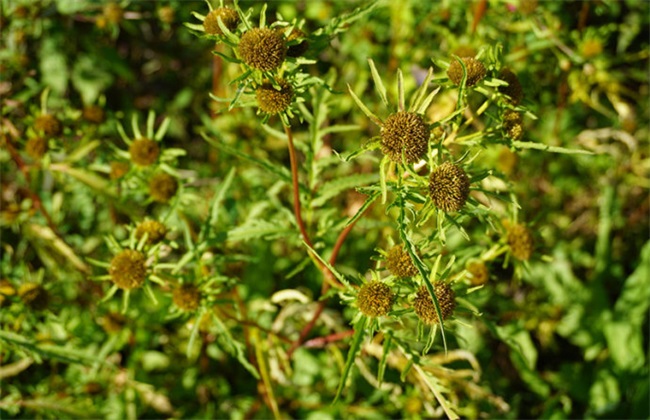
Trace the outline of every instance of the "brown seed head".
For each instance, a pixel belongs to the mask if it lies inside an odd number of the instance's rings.
[[[105,116],[104,111],[100,106],[94,105],[88,105],[83,108],[82,113],[82,117],[87,121],[94,124],[101,124],[104,120]]]
[[[165,203],[169,201],[176,193],[178,188],[178,182],[174,177],[161,171],[152,177],[149,182],[149,193],[153,200],[158,202]]]
[[[486,265],[483,261],[479,260],[474,260],[467,264],[466,268],[470,275],[470,280],[473,286],[478,286],[487,283],[489,277],[489,273],[488,269]]]
[[[460,167],[448,162],[445,162],[432,171],[429,180],[429,187],[430,195],[435,206],[446,212],[450,212],[459,211],[465,204],[469,195],[470,180],[464,170]]]
[[[282,34],[277,31],[267,28],[254,28],[247,31],[242,35],[238,48],[239,55],[244,62],[251,67],[264,71],[269,71],[278,68],[283,62],[287,53],[287,46]]]
[[[260,109],[264,112],[270,114],[276,114],[284,111],[288,108],[292,101],[294,94],[292,86],[286,81],[282,79],[278,79],[277,82],[280,86],[280,90],[275,89],[270,81],[266,81],[256,89],[256,98]]]
[[[472,57],[463,57],[461,59],[465,66],[467,73],[466,87],[473,86],[483,79],[487,72],[485,67],[482,62]],[[463,69],[459,62],[454,57],[447,72],[448,76],[453,83],[457,85],[461,84],[463,76]]]
[[[499,74],[499,79],[500,79],[508,83],[508,86],[500,86],[498,89],[502,94],[507,95],[510,99],[508,100],[511,104],[516,105],[520,103],[523,98],[524,94],[521,84],[516,74],[507,68],[503,68]]]
[[[520,113],[512,110],[506,110],[504,114],[503,121],[503,127],[506,135],[510,138],[514,140],[520,140],[523,136],[523,121],[522,117]]]
[[[223,24],[230,32],[234,32],[240,21],[239,15],[236,10],[226,7],[219,7],[209,12],[203,23],[204,29],[207,34],[214,35],[224,35],[218,23],[218,18],[220,18]]]
[[[364,314],[371,317],[377,317],[385,315],[389,312],[392,306],[395,295],[391,290],[389,286],[384,283],[377,281],[372,281],[364,284],[360,289],[358,293],[357,299],[359,310]]]
[[[173,301],[176,306],[180,309],[184,311],[190,311],[194,310],[199,307],[201,299],[201,292],[196,286],[192,284],[187,283],[177,288],[173,292]]]
[[[129,152],[133,163],[139,166],[148,166],[156,162],[160,151],[158,144],[154,141],[147,138],[139,138],[132,142],[129,148]]]
[[[423,284],[419,289],[414,300],[413,305],[416,314],[423,323],[430,325],[438,323],[438,316],[431,296],[426,288]],[[439,304],[443,320],[448,319],[452,314],[456,306],[455,299],[455,293],[448,284],[441,282],[434,283],[435,294]]]
[[[34,124],[34,129],[38,132],[43,134],[48,137],[58,136],[62,133],[63,129],[62,123],[52,114],[42,114],[35,119]]]
[[[135,250],[127,249],[116,255],[111,261],[109,268],[109,272],[112,282],[121,289],[128,290],[141,287],[146,279],[146,259],[144,254]]]
[[[48,141],[44,137],[36,136],[38,137],[33,137],[29,139],[25,145],[25,152],[32,158],[36,160],[41,159],[48,149]]]
[[[401,163],[403,154],[406,163],[416,163],[425,155],[428,149],[428,142],[430,134],[429,128],[422,118],[417,114],[410,112],[397,112],[387,117],[382,126],[381,131],[381,146],[382,152],[395,162]]]
[[[411,277],[417,275],[418,271],[411,259],[409,255],[403,247],[397,244],[390,249],[386,257],[386,267],[393,275],[400,278]]]
[[[506,225],[507,235],[507,241],[511,251],[511,253],[516,259],[524,261],[525,260],[529,260],[534,250],[534,241],[531,233],[524,225],[518,224],[508,224]]]
[[[148,234],[147,243],[151,245],[155,244],[163,240],[167,232],[167,228],[161,223],[157,221],[153,220],[145,220],[137,225],[135,232],[135,236],[138,241],[146,234]]]

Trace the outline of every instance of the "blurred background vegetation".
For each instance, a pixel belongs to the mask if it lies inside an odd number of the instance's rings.
[[[124,148],[115,124],[155,110],[157,125],[167,116],[171,121],[163,147],[184,149],[175,167],[191,181],[184,186],[191,205],[170,219],[170,241],[184,242],[183,226],[206,218],[215,190],[236,163],[237,173],[222,204],[220,223],[224,233],[256,216],[271,225],[263,236],[238,229],[237,238],[212,249],[219,270],[235,281],[249,318],[270,329],[279,309],[269,298],[280,289],[297,289],[316,297],[321,285],[319,270],[308,265],[298,239],[282,236],[292,230],[289,200],[259,166],[215,150],[198,134],[203,130],[219,133],[227,144],[258,158],[290,165],[285,145],[261,129],[251,107],[226,113],[207,93],[231,97],[238,66],[226,64],[212,54],[214,44],[191,33],[182,23],[197,22],[191,12],[208,13],[204,1],[126,1],[115,3],[86,0],[1,0],[0,95],[2,99],[1,199],[2,233],[0,412],[2,417],[134,417],[267,418],[274,414],[261,395],[259,382],[229,356],[217,334],[201,330],[198,348],[186,358],[191,325],[200,321],[186,313],[172,316],[170,291],[157,291],[158,306],[144,294],[135,294],[125,315],[118,298],[102,302],[106,287],[88,277],[104,273],[86,260],[111,260],[103,237],[128,238],[127,223],[166,213],[159,205],[141,199],[130,209],[97,189],[88,173],[107,178],[115,150]],[[544,145],[587,150],[593,154],[558,154],[535,150],[512,151],[503,145],[486,150],[478,164],[505,172],[536,238],[536,256],[520,271],[494,260],[486,287],[466,297],[483,315],[467,317],[455,330],[454,348],[471,353],[480,367],[472,366],[475,375],[445,382],[452,389],[450,398],[463,418],[649,418],[648,309],[650,302],[649,98],[650,10],[646,1],[415,1],[385,2],[334,39],[308,71],[332,80],[335,93],[328,103],[328,120],[361,128],[329,137],[328,150],[349,151],[378,132],[347,95],[347,83],[373,110],[380,109],[366,60],[372,57],[382,74],[392,75],[399,69],[416,77],[433,64],[436,77],[445,75],[439,61],[501,43],[504,63],[519,75],[525,94],[524,103],[538,119],[525,118],[525,140]],[[424,402],[417,388],[401,381],[399,369],[389,368],[384,380],[402,387],[374,387],[359,375],[339,403],[331,406],[347,344],[342,340],[323,349],[299,348],[293,356],[292,376],[281,375],[283,358],[269,356],[279,408],[285,417],[379,418],[444,416]],[[339,259],[340,271],[364,273],[373,267],[389,223],[377,207],[352,232]],[[29,129],[44,106],[63,122],[63,131],[51,144],[51,161],[77,163],[89,171],[80,176],[38,166],[26,152]],[[273,1],[265,12],[271,22],[279,12],[285,20],[304,19],[307,34],[363,3],[348,1]],[[351,172],[370,173],[372,162],[361,160],[353,165],[332,167],[322,176],[329,180]],[[361,200],[354,191],[332,198],[334,206],[349,212]],[[106,115],[99,124],[91,123],[82,112],[89,105],[98,105]],[[345,327],[336,298],[326,310],[328,322]],[[450,98],[440,95],[429,112],[445,108]],[[261,2],[240,1],[242,9],[261,9]],[[78,145],[101,142],[83,154]],[[465,366],[461,359],[447,367],[458,370]],[[465,229],[482,232],[477,220]],[[228,326],[236,333],[244,327],[235,322]],[[281,336],[269,340],[282,347]]]

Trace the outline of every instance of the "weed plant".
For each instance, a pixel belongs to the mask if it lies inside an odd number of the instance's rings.
[[[648,114],[649,4],[639,1],[538,2],[534,0],[455,2],[251,2],[2,0],[0,67],[2,165],[0,314],[0,413],[3,417],[146,418],[489,418],[648,417],[648,313],[650,285]]]

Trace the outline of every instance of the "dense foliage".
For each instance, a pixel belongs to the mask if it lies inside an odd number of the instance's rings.
[[[511,1],[317,1],[269,2],[2,0],[0,55],[1,137],[0,417],[211,418],[532,418],[648,418],[649,410],[650,201],[649,112],[650,6],[642,0],[565,2]]]

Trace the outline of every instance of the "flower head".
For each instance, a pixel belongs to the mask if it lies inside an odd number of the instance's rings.
[[[48,142],[45,138],[40,136],[36,136],[29,139],[25,145],[25,152],[32,158],[37,160],[43,157],[43,155],[47,152],[48,148]]]
[[[391,309],[395,295],[391,290],[389,286],[384,283],[377,281],[371,281],[363,285],[358,292],[357,300],[360,311],[367,316],[376,317],[386,315]]]
[[[429,185],[430,195],[435,206],[446,212],[458,211],[464,206],[469,195],[470,180],[464,170],[460,167],[446,161],[430,173]]]
[[[126,249],[119,253],[111,260],[109,268],[110,278],[115,285],[122,289],[128,290],[141,287],[146,279],[146,258],[144,254],[138,251],[130,249]]]
[[[237,11],[227,7],[219,7],[209,12],[203,23],[204,29],[207,34],[214,35],[223,35],[223,32],[218,23],[218,19],[220,18],[224,26],[232,33],[237,27],[240,21]]]
[[[523,136],[523,120],[521,115],[519,112],[511,110],[506,110],[503,117],[503,128],[505,132],[508,137],[514,140],[520,140]]]
[[[104,121],[105,117],[104,110],[100,106],[94,105],[88,105],[83,108],[82,113],[82,117],[87,121],[94,124],[100,124]]]
[[[531,232],[523,225],[515,223],[507,223],[506,225],[507,237],[506,237],[511,253],[516,259],[524,261],[525,260],[529,260],[534,250],[534,241]]]
[[[402,156],[409,163],[414,163],[419,161],[426,153],[428,149],[428,142],[430,134],[429,128],[422,118],[422,117],[412,112],[406,112],[402,111],[390,115],[384,120],[381,130],[381,144],[382,152],[395,162],[402,162]]]
[[[506,86],[500,86],[498,89],[501,93],[509,97],[509,102],[515,105],[519,104],[523,98],[524,94],[521,84],[516,74],[507,68],[503,68],[499,74],[499,78],[509,84]]]
[[[266,81],[256,89],[256,97],[260,110],[269,114],[276,114],[285,111],[291,103],[294,95],[294,91],[291,85],[283,79],[278,79],[277,82],[281,89],[276,89],[270,81]]]
[[[164,172],[161,172],[154,175],[149,182],[149,193],[153,200],[158,202],[165,203],[169,201],[176,193],[178,188],[178,182],[174,177]]]
[[[391,273],[397,277],[402,278],[416,276],[418,272],[409,255],[402,246],[396,245],[390,249],[386,257],[386,267]]]
[[[160,152],[158,144],[154,141],[147,138],[139,138],[132,142],[129,148],[130,157],[132,162],[139,166],[148,166],[156,162]]]
[[[487,266],[483,261],[479,260],[469,261],[466,268],[471,277],[470,278],[472,285],[477,286],[485,284],[488,280],[489,276],[489,272]]]
[[[176,306],[180,309],[184,311],[190,311],[194,310],[199,307],[201,299],[201,292],[196,286],[192,284],[187,283],[177,288],[173,292],[173,301]]]
[[[167,232],[167,228],[161,223],[157,221],[153,220],[145,220],[137,225],[135,232],[135,237],[138,241],[147,234],[147,244],[155,244],[163,240]]]
[[[483,79],[487,72],[485,67],[482,62],[472,57],[463,57],[461,59],[465,66],[467,74],[466,86],[473,86]],[[448,77],[454,84],[459,85],[461,84],[463,76],[463,69],[457,59],[453,59],[447,72]]]
[[[424,284],[419,289],[414,300],[413,305],[416,314],[420,320],[426,324],[431,325],[438,323],[438,316],[431,296]],[[452,314],[456,306],[455,299],[455,293],[447,283],[442,282],[438,282],[433,285],[435,294],[440,308],[443,320],[448,319]]]
[[[34,129],[38,132],[43,134],[48,137],[58,136],[62,133],[63,129],[62,123],[54,115],[50,114],[42,114],[35,119],[34,124]]]
[[[252,67],[259,70],[266,71],[274,70],[282,64],[287,54],[287,46],[282,34],[274,30],[267,28],[254,28],[245,32],[241,37],[238,49],[239,54],[243,62]]]

